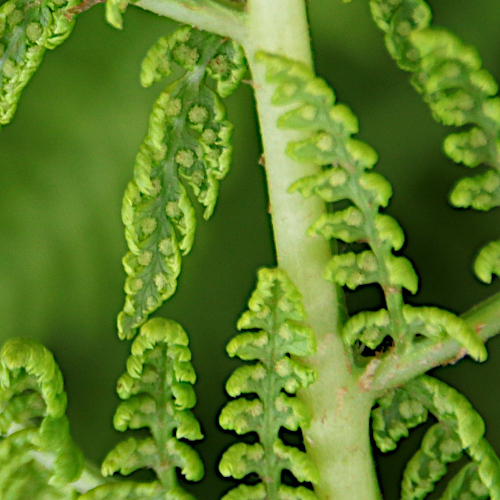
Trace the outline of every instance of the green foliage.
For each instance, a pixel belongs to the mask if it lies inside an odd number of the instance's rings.
[[[5,344],[0,356],[0,497],[9,500],[31,497],[43,499],[120,500],[158,499],[195,500],[179,483],[178,468],[187,481],[199,481],[205,469],[196,451],[186,442],[202,439],[201,427],[191,411],[197,401],[193,387],[196,378],[186,335],[179,323],[161,318],[147,319],[175,292],[182,257],[192,249],[196,225],[194,196],[209,219],[215,209],[220,181],[227,174],[232,154],[232,127],[221,99],[235,91],[246,72],[243,49],[229,39],[184,26],[159,40],[149,51],[142,65],[141,82],[146,87],[173,75],[173,80],[155,102],[147,133],[136,159],[134,178],[127,187],[122,212],[129,252],[122,260],[127,273],[125,306],[118,319],[119,338],[134,339],[126,371],[117,384],[121,403],[115,413],[114,427],[121,432],[142,429],[142,437],[127,437],[108,454],[102,466],[103,476],[128,475],[143,469],[152,470],[157,477],[149,483],[92,477],[70,436],[62,378],[50,352],[32,340],[12,340]],[[318,173],[281,188],[312,197],[330,210],[312,223],[308,236],[341,241],[348,250],[332,257],[324,276],[339,289],[376,284],[384,293],[385,309],[361,312],[338,324],[321,325],[323,311],[314,319],[322,340],[317,354],[314,333],[306,324],[302,297],[284,269],[261,269],[248,308],[237,323],[241,332],[227,346],[228,355],[252,362],[236,369],[225,386],[232,399],[221,411],[219,422],[222,428],[250,437],[227,448],[218,467],[223,476],[245,481],[226,493],[224,500],[312,500],[326,497],[323,482],[333,482],[318,472],[323,464],[312,461],[313,452],[327,445],[306,435],[310,455],[286,443],[286,431],[310,431],[331,441],[332,428],[351,429],[363,419],[353,412],[363,410],[365,438],[370,405],[382,392],[362,383],[387,359],[424,352],[451,337],[477,361],[487,358],[482,339],[458,316],[435,307],[415,307],[405,303],[405,293],[416,294],[419,280],[411,262],[399,254],[406,238],[396,219],[380,211],[389,204],[393,189],[384,177],[372,171],[378,156],[370,146],[352,137],[358,130],[357,119],[347,106],[336,104],[334,92],[305,64],[262,52],[256,57],[267,65],[268,83],[277,86],[272,105],[288,107],[279,120],[280,129],[292,132],[287,152],[294,161],[318,166]],[[500,111],[496,82],[483,68],[475,51],[444,30],[430,29],[430,8],[421,0],[371,0],[371,8],[378,26],[386,33],[387,48],[403,69],[413,72],[412,82],[429,104],[436,119],[447,125],[471,127],[447,138],[444,148],[451,158],[473,168],[483,162],[491,168],[485,174],[460,181],[451,197],[455,205],[486,210],[500,204],[500,152],[497,134]],[[420,448],[408,464],[403,478],[402,500],[423,499],[446,473],[448,464],[468,454],[470,461],[449,483],[442,499],[500,499],[500,462],[484,437],[484,423],[465,398],[438,380],[423,376],[384,393],[373,412],[374,439],[382,451],[391,451],[410,430],[434,415],[438,422],[428,429]],[[9,1],[0,8],[0,113],[0,123],[9,122],[22,89],[40,62],[45,50],[56,46],[71,32],[73,15],[93,3]],[[477,274],[486,282],[499,270],[499,241],[485,247],[476,262]],[[318,378],[317,371],[339,370],[323,379],[320,393],[327,401],[325,412],[311,412],[311,400],[300,396]],[[107,21],[120,28],[127,0],[107,0]],[[240,30],[251,55],[262,41],[251,42],[251,8],[238,10],[247,17]],[[213,4],[212,0],[183,0],[163,3],[196,12]],[[341,293],[336,303],[324,305],[326,318],[337,317],[343,301]],[[276,112],[268,102],[258,106],[264,120]],[[287,472],[299,483],[313,483],[316,493],[307,485],[291,486]],[[352,486],[349,480],[338,475],[332,480]],[[337,448],[329,451],[334,471]],[[333,353],[342,365],[324,359]],[[221,0],[216,7],[231,6],[231,0]],[[315,264],[304,260],[298,267]],[[342,444],[342,435],[332,440]]]
[[[203,436],[198,422],[190,410],[197,403],[193,387],[196,376],[190,361],[191,357],[186,333],[177,322],[156,317],[144,324],[132,345],[132,353],[127,362],[127,371],[118,382],[118,394],[124,400],[117,409],[114,419],[114,426],[118,430],[149,428],[152,436],[140,439],[132,437],[119,443],[108,455],[102,465],[102,472],[105,477],[117,472],[127,475],[141,468],[153,469],[160,481],[149,484],[133,483],[120,483],[102,486],[84,496],[85,500],[97,500],[110,498],[139,499],[147,491],[151,498],[169,498],[177,500],[193,499],[178,483],[176,468],[180,468],[185,478],[191,481],[200,481],[205,470],[198,454],[184,440],[200,440]]]
[[[78,479],[83,469],[83,456],[70,437],[68,420],[65,415],[66,405],[66,395],[64,391],[62,375],[51,353],[39,343],[30,339],[19,338],[9,340],[3,345],[0,355],[0,406],[2,410],[0,417],[0,497],[7,500],[26,499],[31,493],[33,498],[62,499],[76,498],[75,486],[70,484]]]
[[[296,431],[307,427],[310,419],[307,408],[299,398],[294,396],[296,391],[311,384],[316,378],[315,371],[293,356],[305,356],[315,353],[314,333],[304,324],[305,314],[299,293],[283,270],[263,268],[259,270],[257,285],[248,303],[249,308],[238,321],[238,330],[246,330],[232,339],[226,349],[231,358],[236,356],[244,360],[258,360],[253,364],[244,365],[236,369],[228,380],[226,386],[227,393],[234,398],[222,409],[219,420],[221,427],[241,435],[252,432],[257,433],[260,441],[254,444],[240,443],[232,445],[223,455],[218,468],[223,476],[241,479],[252,473],[257,473],[261,482],[251,486],[243,484],[231,490],[223,498],[227,500],[267,499],[272,500],[298,499],[311,500],[317,497],[305,487],[293,488],[282,484],[281,477],[283,469],[290,471],[298,481],[317,482],[319,478],[315,465],[304,452],[284,444],[278,436],[281,428]],[[256,398],[248,399],[245,395],[256,394]]]
[[[147,498],[149,500],[161,500],[165,499],[165,492],[160,483],[156,481],[149,483],[140,483],[128,481],[110,484],[101,486],[91,490],[79,497],[79,500],[142,500]],[[189,500],[189,497],[171,497]]]
[[[259,58],[268,66],[268,81],[278,86],[272,101],[277,105],[294,105],[292,109],[280,117],[279,124],[281,128],[308,131],[309,138],[289,144],[287,153],[297,161],[315,163],[322,166],[329,163],[321,173],[301,179],[290,188],[307,197],[317,194],[327,203],[349,202],[348,206],[323,215],[310,227],[310,234],[342,240],[346,243],[368,246],[369,250],[351,251],[333,256],[325,273],[326,279],[351,289],[378,282],[385,296],[388,309],[361,312],[349,319],[344,328],[343,335],[346,342],[353,346],[359,342],[375,351],[387,336],[391,337],[397,354],[420,348],[424,338],[435,339],[448,335],[454,338],[477,360],[486,360],[487,353],[482,341],[463,321],[452,313],[435,308],[404,305],[403,288],[415,294],[417,290],[418,278],[410,261],[393,253],[401,249],[404,242],[404,233],[394,218],[378,211],[387,206],[392,193],[391,186],[381,175],[370,171],[377,161],[377,155],[370,146],[351,137],[358,129],[357,119],[344,104],[335,104],[334,93],[323,80],[317,77],[304,65],[276,56],[260,54]]]
[[[239,84],[246,70],[242,49],[231,41],[184,26],[158,41],[150,50],[143,62],[141,77],[142,85],[149,86],[172,73],[174,63],[185,70],[184,74],[167,87],[155,102],[150,119],[148,133],[137,156],[133,179],[127,187],[123,204],[122,214],[129,251],[122,261],[128,276],[125,286],[127,296],[124,308],[117,319],[120,338],[132,338],[137,327],[144,323],[149,315],[174,293],[181,265],[181,255],[189,252],[192,247],[196,224],[195,211],[185,186],[189,185],[193,194],[205,208],[204,217],[209,218],[214,209],[217,197],[219,182],[226,174],[230,164],[232,152],[231,138],[232,126],[226,118],[225,108],[219,96],[225,97],[234,91]],[[207,84],[208,75],[216,81],[216,93]]]
[[[464,452],[468,454],[471,460],[450,482],[442,500],[465,498],[500,498],[500,461],[484,438],[484,422],[465,397],[444,383],[432,377],[422,376],[409,382],[403,387],[391,390],[378,401],[378,407],[372,411],[374,441],[383,452],[392,451],[402,437],[407,437],[410,429],[426,421],[430,412],[439,422],[428,429],[423,439],[421,447],[407,464],[403,478],[401,500],[419,500],[425,498],[427,494],[434,490],[435,484],[447,473],[447,464],[459,460]]]
[[[0,6],[0,125],[8,124],[14,116],[21,93],[41,63],[47,49],[53,49],[62,43],[71,33],[74,23],[72,9],[78,4],[80,0],[52,0],[48,1],[28,0],[9,0]]]
[[[466,45],[449,31],[431,26],[432,14],[429,6],[422,0],[370,0],[370,6],[375,22],[385,34],[386,47],[401,69],[412,72],[411,83],[429,105],[433,116],[439,123],[468,129],[449,135],[444,142],[444,150],[452,160],[472,168],[483,164],[490,168],[486,173],[462,179],[455,186],[450,196],[453,205],[463,208],[471,207],[478,210],[489,210],[500,205],[500,99],[497,95],[498,85],[491,74],[483,68],[481,59],[475,48]],[[491,247],[480,253],[475,268],[478,276],[482,281],[491,282],[491,275],[497,273],[499,263],[491,260]]]

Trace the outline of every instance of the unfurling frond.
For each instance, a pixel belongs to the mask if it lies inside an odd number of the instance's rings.
[[[8,124],[14,116],[21,93],[41,63],[47,49],[53,49],[62,43],[71,33],[74,23],[71,11],[81,0],[9,0],[0,6],[0,125]]]
[[[451,203],[456,207],[489,210],[500,205],[500,99],[497,95],[498,85],[491,74],[483,68],[481,59],[475,48],[467,45],[449,31],[431,26],[431,9],[424,0],[370,0],[370,6],[375,21],[385,34],[385,42],[389,52],[401,68],[412,73],[411,82],[430,107],[434,118],[441,123],[466,129],[448,136],[444,143],[444,151],[454,161],[472,168],[482,164],[490,168],[486,173],[461,179],[455,186],[450,196]],[[491,282],[491,272],[486,280],[484,273],[477,276],[484,281]],[[496,275],[500,261],[490,270]],[[484,268],[483,263],[478,263],[475,270]],[[489,250],[485,250],[491,259],[492,254]],[[477,259],[483,259],[483,251]]]
[[[203,437],[198,422],[190,410],[197,403],[193,387],[196,377],[192,364],[187,335],[178,323],[161,318],[153,318],[143,325],[132,345],[132,353],[127,362],[127,372],[119,379],[117,391],[122,401],[115,414],[114,425],[117,430],[148,428],[152,435],[142,438],[131,437],[117,445],[108,455],[102,465],[102,471],[105,477],[117,472],[127,475],[139,469],[145,468],[154,470],[160,482],[149,484],[119,483],[115,491],[114,485],[105,485],[88,494],[88,500],[115,498],[120,499],[139,499],[142,490],[146,490],[155,498],[170,498],[174,500],[187,500],[193,498],[178,483],[176,468],[180,469],[184,477],[190,481],[200,481],[204,472],[204,467],[197,453],[184,440],[198,440]]]
[[[241,479],[252,473],[257,473],[261,482],[253,486],[242,484],[231,490],[224,496],[225,500],[239,500],[257,499],[261,500],[296,499],[313,500],[317,498],[312,491],[304,487],[294,488],[281,484],[282,470],[289,470],[300,483],[306,481],[314,483],[318,481],[318,473],[315,465],[305,453],[293,447],[285,445],[279,437],[280,428],[294,431],[309,426],[310,418],[307,409],[300,399],[294,396],[296,390],[309,386],[316,378],[315,372],[293,356],[307,356],[315,352],[314,333],[304,324],[305,314],[299,293],[285,273],[278,269],[260,269],[257,285],[249,301],[249,310],[242,315],[238,323],[238,329],[245,331],[232,339],[227,346],[228,355],[257,362],[237,368],[227,382],[226,389],[229,395],[238,398],[229,402],[222,410],[219,420],[221,427],[242,434],[253,432],[258,435],[259,441],[253,444],[239,443],[232,445],[224,454],[218,467],[223,476]],[[256,398],[248,399],[244,394],[256,394]]]
[[[489,498],[496,499],[500,498],[500,462],[484,438],[484,422],[465,397],[444,383],[432,377],[423,376],[409,382],[403,387],[391,390],[378,401],[378,407],[372,411],[372,426],[375,443],[384,452],[394,450],[402,437],[407,437],[410,429],[426,421],[430,412],[439,422],[429,428],[424,437],[420,448],[408,463],[403,476],[401,500],[421,500],[434,490],[436,483],[447,473],[447,464],[457,461],[466,453],[471,460],[449,483],[442,500],[448,500],[461,498],[482,499]]]
[[[123,261],[128,276],[125,286],[127,296],[124,308],[118,319],[119,334],[121,338],[132,338],[137,327],[144,323],[149,315],[174,293],[181,264],[181,254],[187,254],[192,246],[196,226],[195,211],[187,190],[187,186],[205,209],[204,217],[209,218],[215,208],[220,180],[226,175],[230,165],[232,150],[231,141],[232,125],[226,118],[225,108],[220,98],[234,92],[246,70],[243,53],[238,45],[228,40],[187,27],[182,27],[168,36],[160,39],[150,50],[143,62],[141,77],[143,85],[148,86],[172,73],[174,63],[185,71],[184,75],[176,80],[163,91],[154,105],[149,124],[149,130],[137,156],[133,179],[129,184],[125,193],[122,214],[129,251]],[[207,85],[209,75],[217,83],[215,92]]]
[[[298,162],[314,163],[323,167],[321,173],[298,180],[290,189],[306,196],[318,195],[327,203],[348,202],[348,206],[332,213],[323,214],[310,228],[311,236],[319,235],[328,239],[335,238],[350,244],[364,245],[365,249],[334,255],[327,268],[325,276],[328,280],[353,290],[362,285],[379,284],[385,295],[387,309],[374,312],[362,312],[352,317],[344,327],[344,338],[349,345],[360,342],[375,351],[387,336],[391,338],[397,355],[422,345],[423,338],[434,338],[447,335],[456,339],[474,359],[486,360],[486,350],[479,338],[463,321],[451,313],[434,308],[404,306],[402,289],[417,293],[418,279],[410,260],[394,254],[403,247],[404,233],[396,220],[388,215],[380,213],[380,209],[388,205],[392,192],[390,184],[379,174],[371,171],[377,160],[377,154],[370,146],[351,137],[358,131],[357,119],[345,105],[335,103],[334,93],[325,82],[304,65],[278,56],[259,54],[259,59],[267,65],[269,81],[277,86],[273,99],[274,104],[296,106],[280,117],[279,126],[288,129],[303,130],[306,134],[306,139],[288,144],[288,154]]]
[[[0,357],[0,498],[15,500],[22,500],[28,498],[42,498],[42,494],[52,499],[74,499],[77,493],[71,483],[78,479],[83,469],[84,463],[83,456],[70,437],[68,420],[65,415],[66,405],[66,395],[64,391],[62,375],[51,353],[39,343],[30,339],[19,338],[8,340],[1,349]]]

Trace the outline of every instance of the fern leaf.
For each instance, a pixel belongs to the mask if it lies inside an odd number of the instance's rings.
[[[405,470],[402,483],[402,493],[401,498],[407,500],[420,500],[425,498],[427,494],[433,491],[436,483],[446,474],[447,469],[446,464],[459,460],[462,456],[462,446],[455,432],[440,423],[430,428],[424,436],[420,450],[414,455],[408,463]]]
[[[465,452],[471,460],[449,483],[442,500],[465,498],[500,498],[500,461],[484,438],[484,422],[465,397],[439,380],[426,376],[422,376],[409,382],[403,387],[390,391],[378,401],[379,406],[372,411],[372,426],[375,443],[383,452],[395,449],[400,438],[408,436],[408,430],[426,421],[429,412],[439,421],[426,432],[421,447],[408,463],[404,473],[401,500],[420,500],[433,491],[437,482],[446,474],[448,463],[457,461]]]
[[[345,105],[335,103],[334,93],[323,80],[317,77],[306,66],[278,56],[259,54],[259,59],[267,65],[267,79],[278,87],[273,97],[274,104],[295,106],[279,118],[280,127],[308,131],[308,138],[289,144],[287,151],[290,156],[300,162],[311,162],[323,166],[321,173],[300,179],[290,188],[306,197],[318,195],[327,203],[348,202],[350,206],[321,216],[309,229],[309,234],[339,239],[348,244],[357,243],[356,251],[349,251],[333,257],[326,269],[325,279],[353,290],[363,285],[379,284],[385,296],[387,308],[376,312],[363,312],[350,319],[345,326],[343,334],[348,344],[353,345],[360,341],[371,349],[377,349],[386,337],[391,337],[397,354],[416,348],[416,338],[449,335],[457,340],[474,359],[486,360],[486,350],[479,337],[458,318],[450,313],[433,308],[412,308],[404,305],[402,290],[405,289],[414,294],[418,288],[418,277],[410,261],[394,254],[404,245],[404,233],[395,219],[388,215],[380,213],[380,209],[387,206],[392,195],[392,187],[380,174],[370,171],[378,160],[375,151],[368,145],[351,137],[358,129],[357,119]],[[369,247],[359,252],[359,244]],[[385,23],[383,15],[379,23]]]
[[[276,56],[260,54],[259,59],[266,64],[268,81],[278,85],[272,101],[276,104],[296,106],[280,118],[279,123],[281,127],[308,131],[310,135],[305,139],[289,144],[287,154],[300,162],[311,162],[319,165],[332,164],[321,173],[301,179],[291,187],[291,191],[299,191],[303,196],[319,195],[325,202],[350,201],[350,206],[334,214],[326,214],[310,230],[328,238],[333,237],[343,239],[347,243],[362,242],[368,245],[370,250],[359,253],[350,252],[334,257],[327,270],[326,278],[340,285],[354,289],[363,284],[379,283],[386,294],[401,297],[401,290],[403,286],[416,293],[418,279],[409,260],[393,256],[393,250],[401,248],[405,236],[395,220],[379,213],[379,208],[387,206],[392,193],[391,185],[380,175],[369,171],[377,161],[377,155],[371,147],[350,137],[359,130],[357,120],[345,105],[335,103],[334,93],[323,80],[317,77],[304,65]],[[391,317],[395,314],[392,298],[389,305],[389,313]]]
[[[488,490],[478,478],[478,465],[472,462],[465,465],[453,478],[449,483],[443,495],[439,500],[453,500],[465,497],[471,500],[487,500],[489,498]]]
[[[491,242],[481,249],[477,257],[474,265],[474,269],[477,276],[483,281],[487,283],[491,283],[493,274],[500,275],[500,241],[494,241],[496,242]]]
[[[0,498],[22,499],[30,497],[30,492],[37,494],[46,494],[48,498],[73,498],[76,494],[75,489],[70,484],[78,479],[84,468],[83,456],[74,443],[70,435],[68,421],[65,415],[66,405],[66,395],[64,391],[62,375],[51,353],[39,343],[31,339],[18,338],[7,340],[0,353],[0,405],[2,409],[0,416]]]
[[[180,469],[185,478],[190,481],[199,481],[205,472],[199,455],[182,439],[193,441],[203,438],[198,422],[190,410],[197,402],[193,387],[196,376],[190,361],[191,357],[186,333],[178,323],[161,318],[153,318],[143,325],[132,345],[132,353],[127,362],[127,371],[118,382],[118,394],[124,401],[119,405],[114,418],[114,427],[121,432],[130,429],[149,428],[151,436],[139,439],[132,437],[118,444],[108,455],[102,465],[103,475],[108,476],[116,472],[127,475],[141,468],[154,469],[161,484],[161,489],[159,484],[119,486],[114,498],[113,485],[99,487],[98,492],[90,494],[89,499],[121,498],[126,499],[140,498],[140,490],[149,488],[153,490],[152,498],[167,498],[187,500],[192,498],[178,483],[176,468]]]
[[[231,161],[232,149],[231,143],[232,125],[226,118],[225,108],[219,96],[226,96],[236,89],[246,69],[241,48],[233,42],[184,26],[158,41],[150,50],[143,62],[141,81],[146,87],[171,74],[174,63],[184,70],[184,74],[165,89],[154,104],[149,124],[149,130],[137,156],[134,175],[125,192],[122,214],[129,251],[122,262],[128,275],[125,286],[127,296],[124,308],[117,319],[120,338],[132,338],[137,327],[144,323],[149,315],[175,292],[181,264],[181,254],[187,254],[192,247],[196,224],[195,211],[187,190],[187,186],[205,209],[204,216],[207,220],[214,210],[220,181],[227,173]],[[216,83],[216,92],[206,82],[209,75]]]
[[[222,428],[234,431],[238,434],[257,433],[260,441],[254,444],[236,443],[226,450],[219,464],[219,470],[223,476],[241,479],[252,473],[257,473],[261,481],[254,486],[240,485],[223,496],[225,500],[248,499],[316,499],[315,493],[303,487],[293,488],[281,484],[281,474],[284,469],[290,471],[299,482],[307,481],[315,483],[319,480],[316,466],[304,452],[285,444],[278,436],[281,427],[293,431],[309,426],[310,419],[308,410],[299,398],[293,396],[297,390],[313,383],[315,379],[315,371],[289,355],[307,356],[315,351],[314,333],[304,324],[305,314],[299,293],[284,272],[278,269],[260,269],[257,285],[249,301],[249,310],[242,315],[237,328],[247,330],[233,338],[227,346],[227,351],[231,357],[237,356],[245,360],[259,360],[255,363],[237,368],[228,380],[226,387],[228,394],[233,397],[249,394],[257,394],[256,398],[248,399],[244,396],[229,402],[221,411],[219,422]]]
[[[8,124],[14,116],[21,93],[41,63],[47,49],[53,49],[62,43],[71,33],[74,23],[72,10],[81,0],[52,0],[48,1],[22,0],[9,0],[0,6],[0,125]]]
[[[455,207],[472,208],[485,211],[500,206],[500,99],[497,95],[498,85],[491,74],[481,67],[482,61],[474,48],[465,44],[449,31],[431,26],[432,15],[429,6],[422,0],[371,0],[370,5],[375,22],[385,34],[385,42],[389,52],[401,68],[412,73],[411,82],[429,105],[433,116],[439,123],[468,129],[449,135],[444,142],[444,151],[454,161],[472,168],[482,164],[490,168],[486,173],[472,177],[466,177],[457,182],[450,195],[450,201]]]
[[[149,483],[138,483],[130,481],[103,485],[93,489],[78,497],[79,500],[141,500],[145,499],[152,500],[165,500],[165,494],[160,482],[156,481]],[[172,499],[177,498],[185,499],[181,497],[171,497]]]

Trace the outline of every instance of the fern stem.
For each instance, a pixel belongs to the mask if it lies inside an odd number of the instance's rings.
[[[373,464],[369,439],[368,423],[372,401],[370,395],[360,393],[354,385],[350,369],[349,358],[340,335],[343,298],[340,291],[324,280],[323,275],[331,256],[330,247],[324,239],[307,237],[305,232],[325,210],[325,204],[317,197],[306,199],[297,193],[292,194],[287,191],[299,178],[319,172],[318,166],[297,163],[285,154],[289,142],[302,138],[299,132],[280,130],[277,125],[278,118],[285,110],[272,105],[271,98],[274,91],[265,81],[265,67],[255,61],[255,52],[262,51],[280,55],[303,62],[312,67],[310,40],[304,0],[269,1],[265,0],[247,0],[248,30],[246,38],[242,41],[252,74],[257,109],[263,145],[269,197],[278,265],[285,270],[302,295],[308,323],[314,330],[318,346],[317,354],[307,359],[307,364],[317,369],[318,380],[299,394],[309,407],[312,415],[311,427],[304,432],[307,451],[320,469],[321,482],[314,490],[320,499],[349,500],[356,498],[367,500],[380,500],[380,496]]]
[[[390,355],[381,362],[369,386],[371,390],[378,391],[402,385],[409,380],[418,376],[439,365],[453,364],[459,360],[467,354],[457,341],[452,338],[427,344],[425,348],[405,356]],[[480,337],[483,342],[500,333],[500,292],[473,307],[461,316],[465,321]]]
[[[236,41],[241,42],[246,33],[245,14],[242,10],[227,6],[222,5],[213,0],[139,0],[135,5],[164,17],[170,18],[183,24],[189,24],[203,30],[229,37]]]

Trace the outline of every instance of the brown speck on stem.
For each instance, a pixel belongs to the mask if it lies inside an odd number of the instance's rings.
[[[250,85],[250,86],[255,88],[255,85],[253,80],[245,79],[241,79],[242,83]]]
[[[337,415],[338,416],[342,410],[343,406],[344,397],[347,393],[348,389],[344,386],[345,387],[341,387],[337,390],[336,397],[337,402],[338,406],[336,411]]]
[[[382,360],[376,357],[375,357],[367,364],[365,371],[358,381],[358,385],[363,392],[369,390],[376,371]]]
[[[81,3],[69,9],[65,14],[66,18],[71,21],[74,15],[77,15],[89,9],[96,4],[105,3],[106,0],[82,0]]]
[[[317,446],[316,445],[316,444],[313,439],[312,439],[308,436],[306,434],[305,438],[308,443],[313,447]]]
[[[487,325],[486,323],[480,323],[475,326],[475,331],[478,336],[481,332]]]

